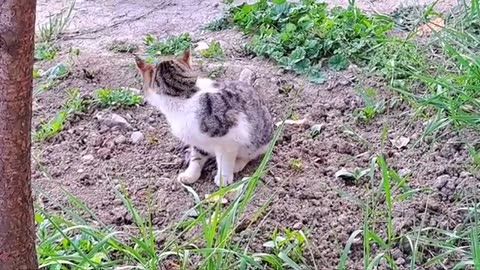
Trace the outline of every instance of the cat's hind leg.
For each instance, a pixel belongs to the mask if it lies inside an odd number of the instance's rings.
[[[202,170],[205,164],[209,157],[208,153],[205,152],[195,147],[190,147],[190,153],[189,164],[186,170],[178,175],[177,180],[184,184],[191,184],[195,182],[200,178]]]

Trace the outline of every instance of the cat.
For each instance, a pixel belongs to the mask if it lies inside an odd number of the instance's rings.
[[[234,180],[234,173],[240,172],[250,161],[264,154],[273,137],[274,126],[272,117],[259,93],[255,91],[249,78],[252,74],[240,75],[246,78],[235,81],[216,81],[206,78],[200,78],[193,69],[191,52],[189,48],[179,57],[171,57],[156,64],[149,64],[135,55],[136,66],[143,78],[143,94],[146,102],[160,110],[166,118],[172,132],[175,136],[190,147],[189,163],[187,169],[179,174],[177,179],[183,184],[191,184],[197,181],[207,160],[211,157],[216,157],[217,171],[214,181],[217,186],[224,186],[232,184]]]

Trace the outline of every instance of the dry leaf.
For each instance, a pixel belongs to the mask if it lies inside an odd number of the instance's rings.
[[[398,149],[400,149],[406,146],[410,141],[410,139],[402,136],[395,139],[390,140],[393,146],[397,148]]]
[[[432,33],[432,32],[436,32],[443,29],[445,26],[445,22],[443,18],[438,17],[430,21],[425,24],[421,25],[418,29],[417,35],[422,36],[426,36]]]

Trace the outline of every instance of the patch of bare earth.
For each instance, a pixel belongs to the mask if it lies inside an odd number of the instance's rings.
[[[473,135],[450,133],[429,144],[413,144],[423,133],[425,119],[415,118],[411,109],[400,100],[385,113],[366,124],[358,123],[352,116],[353,111],[364,104],[355,91],[363,87],[373,87],[387,100],[395,99],[380,79],[360,75],[354,67],[346,71],[328,74],[328,81],[322,85],[309,84],[305,79],[283,71],[268,60],[244,55],[240,47],[247,39],[234,30],[203,34],[201,27],[222,11],[222,6],[214,0],[196,1],[181,0],[175,1],[103,1],[77,0],[73,21],[58,45],[67,53],[69,47],[79,48],[81,52],[73,73],[56,87],[35,96],[34,125],[53,116],[66,96],[65,89],[78,87],[84,96],[101,87],[140,86],[131,56],[112,52],[106,48],[116,39],[138,44],[142,50],[142,39],[148,32],[160,37],[189,31],[196,40],[219,40],[226,50],[228,59],[222,62],[203,61],[200,69],[205,75],[223,65],[222,79],[236,79],[243,68],[253,69],[257,77],[254,84],[258,90],[264,93],[277,122],[284,118],[289,107],[301,118],[309,119],[305,125],[287,125],[276,147],[266,173],[250,206],[249,212],[255,211],[269,199],[273,199],[268,215],[254,225],[260,228],[252,250],[263,251],[262,243],[267,240],[275,228],[293,228],[307,231],[312,250],[312,259],[320,269],[335,269],[344,245],[353,231],[361,228],[362,210],[352,201],[339,195],[343,192],[365,201],[370,194],[369,182],[365,181],[353,184],[335,178],[335,173],[341,169],[367,168],[373,153],[383,152],[394,169],[411,175],[409,185],[414,188],[431,188],[434,192],[430,195],[421,195],[394,205],[394,220],[396,232],[403,233],[423,221],[430,226],[452,229],[462,221],[462,217],[455,209],[462,194],[478,186],[478,178],[468,172],[468,154],[464,137]],[[185,150],[170,133],[164,117],[154,109],[143,105],[134,109],[93,110],[70,121],[65,129],[48,142],[34,143],[34,185],[42,189],[48,196],[38,193],[37,197],[47,205],[64,200],[61,189],[66,189],[80,198],[107,223],[121,227],[131,224],[132,220],[114,191],[124,185],[136,206],[145,210],[149,196],[153,197],[155,226],[163,228],[176,221],[193,205],[193,198],[174,180],[184,165]],[[209,193],[215,190],[212,170],[207,170],[201,180],[192,187],[201,194]],[[126,119],[130,126],[109,126],[96,118],[100,114],[116,113]],[[411,141],[406,147],[398,149],[388,140],[383,148],[381,136],[383,128],[388,127],[388,137],[392,139],[401,136],[408,137]],[[362,269],[362,247],[360,243],[352,249],[348,269]],[[39,1],[39,21],[43,21],[51,8],[52,1]],[[407,251],[400,248],[393,258],[408,268],[410,258]],[[320,134],[313,139],[309,129],[316,124],[323,125]],[[137,143],[130,142],[134,131],[143,132],[144,138]],[[47,67],[68,56],[64,54],[52,62],[38,63],[39,67]],[[248,175],[255,170],[257,163],[252,163],[241,175]],[[359,137],[352,136],[344,131],[350,127]],[[300,161],[301,166],[292,167],[292,160]],[[246,238],[254,229],[248,229],[243,234]],[[376,1],[387,6],[392,1]]]

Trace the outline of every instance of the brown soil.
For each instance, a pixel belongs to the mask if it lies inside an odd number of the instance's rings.
[[[344,245],[353,231],[361,228],[362,209],[354,202],[338,194],[345,193],[364,201],[371,194],[368,180],[352,184],[335,178],[335,173],[341,169],[368,168],[372,153],[384,153],[393,169],[403,172],[411,172],[409,184],[412,188],[432,188],[434,193],[424,193],[394,205],[394,222],[397,232],[405,232],[422,221],[431,226],[452,229],[464,218],[456,210],[459,196],[478,185],[478,178],[468,172],[468,152],[464,139],[476,135],[447,132],[434,142],[414,144],[421,136],[426,119],[416,118],[412,109],[386,89],[385,83],[374,77],[362,76],[353,65],[348,71],[328,74],[328,82],[320,86],[308,83],[305,79],[283,71],[267,60],[245,56],[239,48],[247,40],[241,34],[233,30],[210,33],[201,32],[201,27],[223,11],[219,0],[177,0],[155,1],[109,0],[105,1],[77,0],[73,20],[67,32],[58,43],[64,53],[54,61],[37,63],[38,67],[47,68],[67,57],[68,48],[79,48],[81,52],[72,75],[55,87],[34,97],[34,128],[43,119],[48,119],[60,108],[67,88],[79,88],[82,94],[88,94],[100,87],[141,87],[130,55],[111,52],[107,48],[115,39],[137,44],[143,49],[142,38],[148,33],[163,37],[188,31],[197,41],[220,40],[229,58],[223,62],[204,61],[201,69],[206,73],[223,64],[226,73],[220,78],[236,79],[243,68],[251,68],[256,74],[255,86],[266,95],[276,121],[283,119],[289,106],[302,118],[308,119],[309,125],[288,125],[276,147],[266,175],[262,180],[250,207],[252,212],[273,196],[269,217],[259,223],[258,237],[252,248],[258,251],[265,251],[262,245],[269,237],[274,229],[293,228],[308,231],[313,257],[308,260],[321,269],[335,269]],[[94,109],[71,120],[65,130],[49,141],[34,144],[34,185],[42,190],[37,196],[47,205],[64,201],[63,188],[78,196],[107,223],[122,227],[132,222],[114,191],[123,183],[139,209],[145,209],[149,190],[153,192],[155,206],[154,221],[156,226],[163,228],[177,220],[193,205],[193,197],[174,180],[184,164],[184,148],[170,133],[164,117],[153,108],[144,105],[133,109],[112,111],[125,118],[133,128],[127,129],[106,127],[94,118],[100,110]],[[397,101],[386,114],[380,115],[369,124],[358,123],[352,115],[354,110],[362,106],[362,100],[355,91],[363,87],[374,87],[386,101]],[[202,196],[215,190],[211,167],[193,188]],[[388,139],[404,136],[411,140],[406,148],[398,149],[387,140],[385,147],[380,144],[383,127],[388,127]],[[38,22],[45,21],[49,11],[62,7],[62,2],[40,0],[38,6]],[[351,253],[348,269],[362,269],[362,246],[357,244]],[[133,144],[128,141],[132,131],[141,131],[146,137],[145,143]],[[324,125],[320,135],[312,139],[308,128],[315,123]],[[406,269],[409,264],[409,255],[399,249],[394,260],[403,261]],[[384,13],[393,7],[392,1],[374,1]],[[290,95],[281,93],[286,83],[294,87]],[[296,170],[290,165],[293,159],[301,160],[301,168]],[[242,175],[252,173],[258,163],[249,165]],[[344,132],[350,127],[363,141]],[[85,70],[93,75],[93,79],[85,77]],[[360,1],[360,6],[367,9],[369,5]],[[447,8],[451,3],[443,3]],[[383,231],[384,225],[378,227]]]

